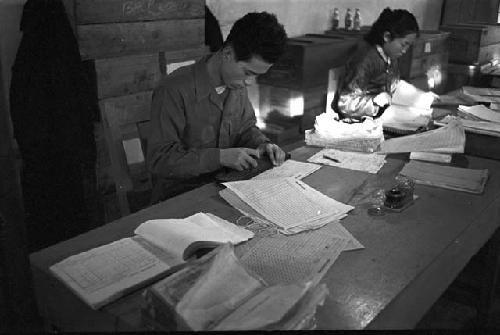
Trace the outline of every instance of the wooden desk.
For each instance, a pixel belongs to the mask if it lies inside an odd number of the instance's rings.
[[[323,280],[328,286],[330,293],[322,307],[317,310],[318,329],[370,329],[412,328],[445,290],[473,255],[487,242],[500,224],[500,161],[465,156],[469,168],[488,168],[490,176],[483,195],[476,195],[419,185],[415,188],[420,198],[404,212],[377,217],[368,216],[367,211],[369,194],[375,190],[393,185],[395,176],[404,164],[406,155],[391,157],[377,175],[329,167],[325,167],[304,179],[307,184],[340,201],[347,202],[357,207],[341,222],[367,249],[342,253]],[[240,214],[217,195],[222,186],[210,184],[203,187],[126,217],[84,234],[31,255],[32,268],[40,312],[47,322],[65,331],[108,331],[141,330],[140,309],[140,291],[103,308],[100,312],[91,310],[48,272],[49,266],[71,255],[132,234],[134,229],[146,219],[184,217],[199,211],[208,211],[234,222]],[[292,159],[303,160],[319,149],[303,147],[292,152]]]

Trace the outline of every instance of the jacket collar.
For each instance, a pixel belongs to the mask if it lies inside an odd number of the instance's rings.
[[[195,97],[198,102],[208,97],[211,93],[215,93],[215,87],[210,83],[210,79],[207,68],[207,61],[213,54],[202,57],[198,62],[196,62],[194,66],[195,86]]]
[[[376,48],[379,54],[386,64],[389,65],[391,64],[391,60],[389,56],[385,53],[383,49],[380,45],[376,45]]]

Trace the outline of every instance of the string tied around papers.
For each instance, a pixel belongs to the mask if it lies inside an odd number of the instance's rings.
[[[280,234],[280,233],[276,226],[270,223],[265,221],[258,218],[251,218],[253,217],[243,215],[236,220],[236,224],[242,226],[246,229],[252,231],[255,235],[260,236],[274,236]],[[245,224],[240,222],[246,219],[247,221]]]

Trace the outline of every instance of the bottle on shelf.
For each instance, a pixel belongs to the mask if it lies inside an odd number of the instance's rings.
[[[361,19],[360,10],[357,8],[356,7],[353,22],[353,30],[360,31],[361,29]]]
[[[338,8],[334,8],[332,12],[331,13],[331,30],[337,30],[339,27],[339,12]]]
[[[352,30],[353,26],[353,22],[351,10],[349,7],[346,12],[345,19],[345,30],[349,30],[348,31]]]

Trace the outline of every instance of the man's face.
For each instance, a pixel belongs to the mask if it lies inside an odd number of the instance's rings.
[[[241,88],[253,84],[255,81],[256,76],[266,73],[272,64],[265,61],[259,56],[255,55],[251,57],[248,61],[237,61],[233,50],[230,46],[223,49],[223,60],[221,72],[223,82],[229,89]]]

